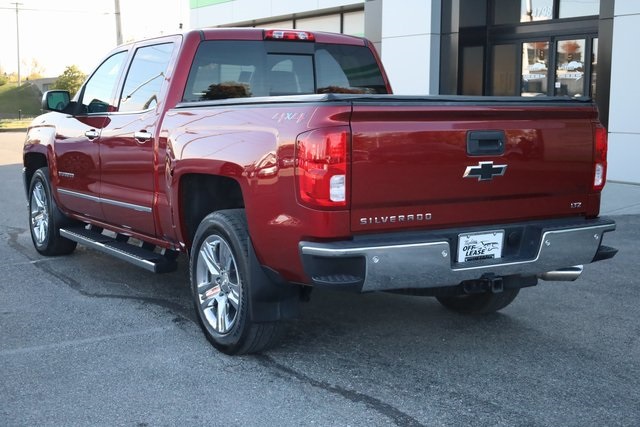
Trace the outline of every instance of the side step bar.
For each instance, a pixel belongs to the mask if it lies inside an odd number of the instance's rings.
[[[96,250],[103,252],[147,270],[156,273],[164,273],[175,271],[177,267],[177,263],[174,256],[162,255],[145,248],[137,246],[127,243],[128,238],[123,239],[118,236],[115,238],[110,237],[83,227],[73,227],[60,229],[60,235],[68,239]]]

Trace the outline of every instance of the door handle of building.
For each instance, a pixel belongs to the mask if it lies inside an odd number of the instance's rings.
[[[136,141],[140,143],[144,143],[152,139],[152,134],[146,131],[139,131],[134,133],[134,139],[136,139]]]
[[[90,129],[85,132],[85,136],[90,140],[96,139],[99,135],[99,133],[94,129]]]

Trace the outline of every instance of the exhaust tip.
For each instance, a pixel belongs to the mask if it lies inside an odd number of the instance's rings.
[[[575,281],[582,274],[583,270],[583,265],[576,266],[560,269],[539,274],[538,278],[545,281]]]

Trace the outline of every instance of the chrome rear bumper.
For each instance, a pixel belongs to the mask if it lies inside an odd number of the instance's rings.
[[[514,250],[512,255],[498,259],[459,263],[451,259],[455,254],[455,235],[472,231],[468,229],[452,230],[414,234],[395,235],[390,238],[383,235],[372,236],[352,241],[321,243],[303,241],[298,245],[305,269],[313,284],[337,287],[357,287],[361,292],[414,288],[427,288],[453,286],[468,280],[475,280],[487,275],[502,276],[535,276],[545,280],[575,280],[581,273],[576,266],[593,262],[601,245],[603,233],[615,230],[615,222],[607,219],[590,220],[559,222],[526,223],[521,226],[538,228],[536,247],[530,248],[528,257],[519,256],[526,250]],[[524,246],[533,244],[529,240],[519,243]],[[495,229],[499,227],[491,226],[485,229]]]

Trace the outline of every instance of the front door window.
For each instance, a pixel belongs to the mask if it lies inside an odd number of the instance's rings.
[[[86,83],[79,101],[82,109],[82,113],[94,114],[95,113],[101,114],[115,111],[117,103],[114,100],[114,93],[121,71],[123,65],[127,55],[127,51],[123,51],[114,54],[104,61],[89,79]]]

